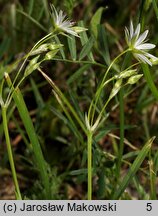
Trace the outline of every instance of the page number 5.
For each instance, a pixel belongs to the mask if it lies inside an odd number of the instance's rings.
[[[152,209],[152,203],[147,203],[146,208],[147,211],[151,211]]]

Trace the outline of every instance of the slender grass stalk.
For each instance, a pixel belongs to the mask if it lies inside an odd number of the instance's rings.
[[[11,169],[12,174],[15,187],[16,197],[18,200],[22,200],[22,198],[18,182],[16,173],[14,161],[12,152],[10,140],[8,128],[7,123],[7,106],[3,105],[5,106],[2,106],[2,114],[3,124],[4,132],[6,140],[7,149],[9,161]]]
[[[87,165],[88,163],[87,169],[88,167],[88,200],[92,200],[92,132],[90,131],[88,131],[87,136],[88,150],[87,155],[88,153],[87,157],[88,161]]]

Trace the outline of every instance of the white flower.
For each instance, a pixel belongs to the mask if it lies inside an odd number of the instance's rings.
[[[73,22],[67,18],[66,19],[66,14],[64,14],[64,13],[61,9],[58,13],[57,11],[54,6],[55,5],[51,5],[52,13],[51,15],[53,19],[53,22],[55,29],[59,29],[57,30],[62,31],[75,36],[79,37],[77,33],[73,28],[74,22]]]
[[[152,55],[147,52],[149,50],[155,48],[155,45],[150,43],[146,43],[146,38],[148,34],[148,30],[144,31],[140,36],[140,22],[137,26],[135,30],[134,31],[132,20],[130,24],[130,29],[128,30],[125,26],[125,33],[126,41],[135,58],[140,61],[144,63],[149,63],[147,64],[152,65],[152,60],[156,60],[157,59],[156,57]]]

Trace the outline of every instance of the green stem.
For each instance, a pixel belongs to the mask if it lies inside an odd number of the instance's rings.
[[[95,65],[102,68],[107,69],[107,68],[108,67],[103,64],[99,63],[95,61],[90,61],[76,60],[63,59],[59,58],[55,58],[51,59],[54,61],[58,61],[72,63],[79,64],[83,63],[84,64],[88,64]]]
[[[2,106],[2,113],[3,125],[6,141],[8,156],[11,169],[12,174],[15,187],[16,195],[16,196],[18,200],[22,200],[21,194],[20,191],[18,182],[15,168],[13,157],[11,146],[9,135],[7,123],[7,116],[6,111],[7,113],[7,108],[6,106]]]
[[[87,155],[88,161],[88,200],[92,200],[92,133],[90,132],[89,131],[87,135],[88,151],[88,157]]]

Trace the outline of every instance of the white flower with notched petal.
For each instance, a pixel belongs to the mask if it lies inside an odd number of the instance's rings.
[[[66,19],[66,15],[61,9],[58,13],[57,11],[54,6],[55,5],[51,5],[51,7],[52,11],[51,16],[53,20],[53,24],[55,29],[59,31],[67,33],[71,35],[73,35],[79,37],[77,33],[79,33],[83,31],[88,30],[84,28],[77,26],[79,27],[75,26],[73,28],[74,23],[75,22],[73,22],[67,18]]]
[[[148,30],[147,30],[143,33],[140,36],[140,25],[139,23],[134,31],[132,20],[130,24],[130,29],[128,30],[125,26],[125,33],[126,41],[135,58],[140,61],[144,63],[149,63],[147,64],[152,65],[152,60],[156,60],[157,58],[154,56],[148,53],[147,51],[154,48],[155,46],[155,45],[150,43],[146,43],[146,38],[148,34]]]

